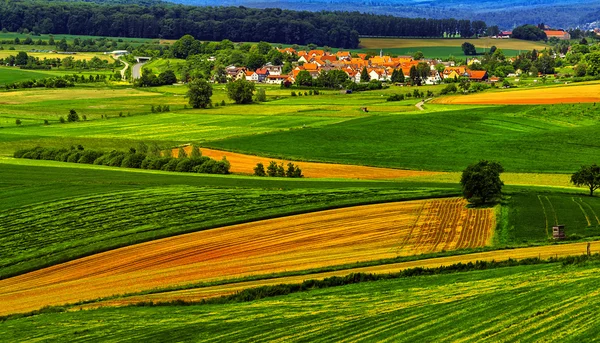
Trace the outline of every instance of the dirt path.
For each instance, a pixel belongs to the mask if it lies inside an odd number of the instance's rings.
[[[201,281],[207,282],[256,275],[302,270],[367,261],[470,247],[480,247],[489,244],[495,226],[494,209],[466,209],[466,200],[458,198],[445,198],[360,206],[304,214],[231,226],[171,237],[109,251],[0,281],[0,314],[29,311],[48,305],[58,305],[103,297]]]
[[[429,99],[425,99],[421,101],[415,105],[420,111],[425,111],[425,109],[423,107],[424,104],[429,101],[433,99],[431,98],[427,98]]]
[[[122,59],[120,59],[118,60],[125,64],[125,67],[121,70],[120,71],[121,76],[122,80],[125,80],[125,75],[126,71],[129,67],[129,63],[128,63]]]
[[[231,172],[241,174],[252,174],[257,163],[262,163],[266,169],[270,161],[274,161],[279,164],[283,163],[285,167],[289,161],[301,167],[304,176],[308,178],[336,178],[359,179],[368,179],[372,180],[383,179],[391,179],[424,176],[443,175],[445,172],[438,172],[407,170],[337,164],[309,162],[301,162],[269,158],[217,150],[201,148],[202,156],[207,156],[220,161],[224,156],[231,164]],[[178,149],[172,149],[172,156],[178,157]],[[188,156],[191,152],[191,146],[187,146],[185,149]]]
[[[383,265],[351,269],[306,275],[285,277],[263,280],[234,283],[209,287],[152,294],[140,296],[134,296],[101,302],[84,306],[77,308],[95,308],[103,306],[121,306],[145,301],[166,302],[175,300],[198,301],[208,298],[231,294],[249,288],[271,285],[300,283],[306,280],[315,280],[335,276],[343,276],[353,273],[376,273],[383,274],[397,272],[406,269],[419,267],[426,268],[433,268],[455,264],[482,261],[500,261],[509,259],[521,259],[538,257],[545,259],[552,257],[559,257],[581,255],[586,252],[587,243],[576,243],[557,245],[494,251],[429,259]],[[591,249],[592,253],[600,252],[600,241],[591,242]]]

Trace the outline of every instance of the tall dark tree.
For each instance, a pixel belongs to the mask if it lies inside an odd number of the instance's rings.
[[[595,190],[600,189],[600,166],[594,164],[589,166],[582,166],[579,171],[578,171],[571,176],[571,182],[578,187],[584,186],[588,187],[590,192],[590,196],[593,196]]]
[[[205,108],[209,107],[212,103],[211,99],[213,92],[211,85],[207,81],[200,79],[196,79],[188,84],[188,91],[186,96],[189,100],[189,104],[194,108]]]
[[[482,204],[501,196],[502,192],[503,183],[500,178],[500,175],[504,170],[500,163],[483,160],[475,164],[470,165],[463,171],[460,182],[462,187],[463,195],[469,202]]]
[[[468,42],[464,42],[461,47],[464,54],[468,56],[471,55],[476,55],[477,53],[475,46],[473,44]]]
[[[238,104],[245,104],[252,103],[255,87],[254,83],[248,81],[244,79],[240,79],[233,82],[228,83],[226,87],[229,98],[234,101]]]
[[[370,77],[368,71],[366,67],[364,67],[361,72],[360,77],[360,81],[363,82],[368,82],[370,81]]]

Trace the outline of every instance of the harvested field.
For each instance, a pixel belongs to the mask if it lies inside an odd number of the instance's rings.
[[[113,63],[113,59],[108,55],[101,54],[97,53],[79,53],[72,55],[52,53],[34,52],[25,51],[29,56],[34,57],[41,59],[63,59],[71,56],[75,60],[84,60],[88,61],[95,57],[97,57],[102,60],[106,60]],[[5,58],[9,56],[15,56],[20,51],[6,50],[2,50],[0,53],[0,58]]]
[[[509,105],[526,104],[550,104],[573,103],[591,103],[600,102],[600,84],[592,84],[590,85],[581,85],[548,87],[543,87],[535,89],[521,90],[512,90],[482,93],[464,96],[452,96],[435,99],[431,103],[444,104],[459,104],[480,105],[505,104]]]
[[[263,163],[266,169],[270,161],[276,161],[278,164],[291,162],[299,166],[302,170],[304,176],[308,178],[341,178],[364,179],[390,179],[423,176],[431,176],[445,174],[441,172],[435,172],[406,170],[349,165],[307,162],[300,162],[268,158],[229,152],[225,151],[201,148],[203,156],[207,156],[217,160],[221,160],[225,156],[231,164],[231,172],[242,174],[253,174],[253,170],[257,163]],[[175,158],[178,156],[178,149],[173,149],[172,154]],[[187,146],[185,149],[189,156],[191,152],[191,146]]]
[[[106,252],[0,281],[0,315],[34,310],[49,305],[56,305],[163,287],[202,281],[206,282],[288,271],[297,271],[328,266],[463,248],[484,246],[490,243],[495,225],[495,209],[467,209],[465,199],[449,198],[371,205],[325,211],[232,226],[162,239]]]
[[[290,284],[301,283],[307,280],[318,280],[336,276],[344,276],[353,273],[367,273],[386,274],[412,268],[436,268],[442,266],[447,266],[459,263],[466,263],[480,261],[503,261],[509,259],[541,258],[546,259],[553,257],[575,256],[586,253],[587,242],[550,246],[546,246],[512,249],[436,258],[365,267],[305,275],[283,277],[272,279],[242,282],[206,287],[127,297],[93,303],[78,308],[88,309],[102,307],[123,306],[143,302],[166,302],[178,300],[194,301],[231,294],[250,288],[281,284]],[[591,242],[591,252],[600,252],[600,242]]]

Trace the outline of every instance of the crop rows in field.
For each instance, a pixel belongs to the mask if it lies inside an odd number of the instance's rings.
[[[399,255],[440,251],[446,248],[483,246],[488,241],[493,231],[493,220],[484,220],[493,213],[493,209],[475,210],[465,208],[465,200],[445,199],[414,201],[338,209],[231,226],[162,239],[110,251],[0,281],[0,299],[5,305],[5,311],[20,311],[37,308],[44,305],[59,304],[172,285],[201,281],[212,281],[238,277],[308,269],[395,257]],[[220,207],[229,209],[235,203],[222,203],[214,209],[217,213]],[[182,206],[181,213],[191,213],[190,209]],[[181,215],[182,225],[190,218]],[[418,221],[420,217],[428,218],[426,223]],[[457,217],[447,212],[458,212]],[[463,241],[472,238],[472,243]],[[158,213],[157,218],[164,214]]]
[[[400,200],[405,198],[423,196],[420,190],[370,190],[360,189],[338,190],[298,190],[231,189],[172,186],[120,192],[111,192],[99,195],[75,197],[0,211],[0,249],[3,253],[0,257],[0,275],[5,276],[60,262],[96,252],[158,238],[272,216],[372,201]]]
[[[512,196],[509,215],[509,224],[512,228],[512,235],[511,239],[517,242],[527,241],[544,240],[552,237],[552,227],[558,225],[565,225],[566,236],[595,236],[600,234],[600,199],[595,197],[583,196],[526,193],[528,194],[516,194]]]
[[[40,315],[30,318],[11,319],[0,326],[1,335],[11,341],[27,340],[118,341],[125,338],[137,341],[151,340],[164,341],[246,342],[269,341],[334,341],[371,342],[375,341],[418,342],[458,341],[466,342],[529,341],[585,342],[595,340],[600,334],[600,324],[597,314],[600,309],[600,266],[594,265],[565,268],[558,265],[539,265],[514,267],[465,273],[440,275],[372,282],[310,291],[245,303],[235,303],[216,305],[108,308],[85,311]]]
[[[102,307],[110,307],[152,302],[157,303],[162,303],[178,301],[198,302],[204,299],[212,298],[239,292],[245,289],[282,284],[298,284],[308,280],[320,280],[333,277],[343,277],[353,273],[387,274],[413,268],[435,268],[463,263],[474,263],[478,261],[505,261],[509,259],[518,260],[532,258],[544,259],[580,255],[585,254],[587,250],[587,242],[563,244],[556,246],[541,246],[501,250],[464,254],[394,263],[315,273],[304,275],[286,276],[248,281],[233,282],[217,285],[198,287],[184,287],[178,290],[165,290],[161,292],[155,292],[144,294],[130,295],[91,303],[87,305],[75,307],[86,309]],[[590,251],[596,253],[600,252],[600,242],[591,242]]]

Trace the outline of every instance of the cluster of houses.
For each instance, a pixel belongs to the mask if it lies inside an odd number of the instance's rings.
[[[357,83],[361,81],[361,73],[366,67],[370,80],[391,81],[393,71],[401,71],[408,80],[411,68],[425,62],[429,67],[429,75],[423,82],[430,85],[438,84],[447,78],[457,78],[466,77],[473,81],[488,81],[487,72],[471,70],[467,67],[455,67],[454,62],[443,62],[438,60],[428,59],[416,60],[409,56],[401,56],[397,57],[385,56],[381,52],[379,56],[370,57],[366,54],[361,53],[354,55],[347,51],[339,51],[335,53],[330,53],[323,50],[297,51],[291,48],[285,48],[278,51],[288,54],[298,56],[298,60],[291,72],[283,75],[283,66],[268,63],[261,68],[253,71],[243,67],[230,66],[225,69],[230,79],[237,80],[243,78],[251,82],[273,84],[280,84],[287,81],[293,83],[301,71],[307,71],[315,80],[323,71],[340,70],[345,72],[351,80]],[[444,64],[443,72],[439,72],[438,64]]]

